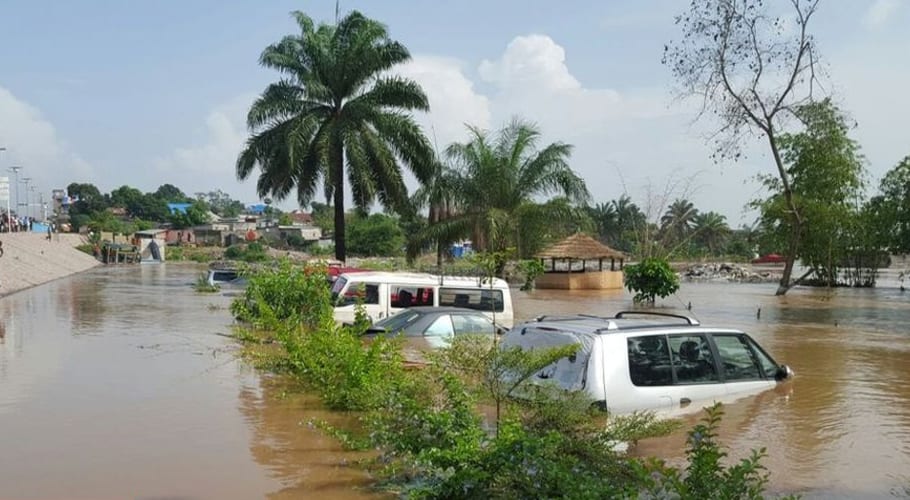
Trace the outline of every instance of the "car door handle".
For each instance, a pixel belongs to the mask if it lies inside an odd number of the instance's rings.
[[[681,407],[685,407],[692,403],[691,399],[684,397],[680,399],[680,405]]]

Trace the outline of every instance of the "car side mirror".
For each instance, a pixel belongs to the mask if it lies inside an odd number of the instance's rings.
[[[783,364],[778,367],[777,374],[776,372],[775,379],[779,381],[788,379],[793,377],[794,373],[792,369],[787,365]]]

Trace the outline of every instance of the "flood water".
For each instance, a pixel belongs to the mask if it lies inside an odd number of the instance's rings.
[[[336,419],[304,396],[287,392],[280,382],[261,377],[237,358],[234,341],[221,335],[230,334],[229,297],[196,294],[191,286],[200,271],[180,265],[146,265],[99,269],[0,299],[0,466],[0,499],[140,499],[365,498],[366,475],[344,463],[352,454],[341,453],[337,444],[306,424],[309,418]]]
[[[323,411],[316,402],[278,379],[260,376],[237,357],[230,332],[229,296],[196,294],[191,286],[199,270],[174,264],[99,269],[0,299],[0,498],[170,498],[372,498],[366,476],[348,463],[358,459],[308,424],[310,419],[337,420],[344,417]],[[892,490],[910,482],[910,292],[901,293],[887,275],[878,290],[795,290],[783,298],[773,297],[774,285],[684,284],[677,297],[660,302],[663,310],[683,310],[688,305],[703,324],[733,326],[749,332],[780,362],[791,365],[797,378],[774,390],[727,405],[720,436],[733,458],[745,457],[751,448],[767,447],[772,491],[800,492],[809,497],[888,497]],[[611,314],[632,304],[627,292],[515,292],[516,320],[549,313]],[[682,432],[641,443],[634,452],[681,462],[686,435]]]

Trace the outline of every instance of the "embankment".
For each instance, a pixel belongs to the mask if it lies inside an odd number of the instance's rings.
[[[83,242],[82,236],[73,234],[56,234],[51,242],[47,240],[46,235],[31,233],[2,233],[0,239],[3,243],[3,255],[0,259],[0,297],[31,287],[87,270],[101,264],[94,258],[74,248]]]

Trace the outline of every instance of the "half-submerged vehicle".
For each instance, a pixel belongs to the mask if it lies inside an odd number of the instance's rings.
[[[533,383],[554,384],[565,390],[584,391],[604,410],[620,414],[646,410],[671,413],[682,413],[709,405],[714,401],[728,401],[772,388],[794,375],[788,366],[779,364],[745,332],[735,329],[704,327],[695,319],[688,316],[655,312],[623,311],[612,317],[582,315],[566,316],[545,316],[517,325],[502,337],[502,348],[517,347],[524,349],[548,348],[572,344],[579,346],[576,354],[548,366],[533,376]]]

